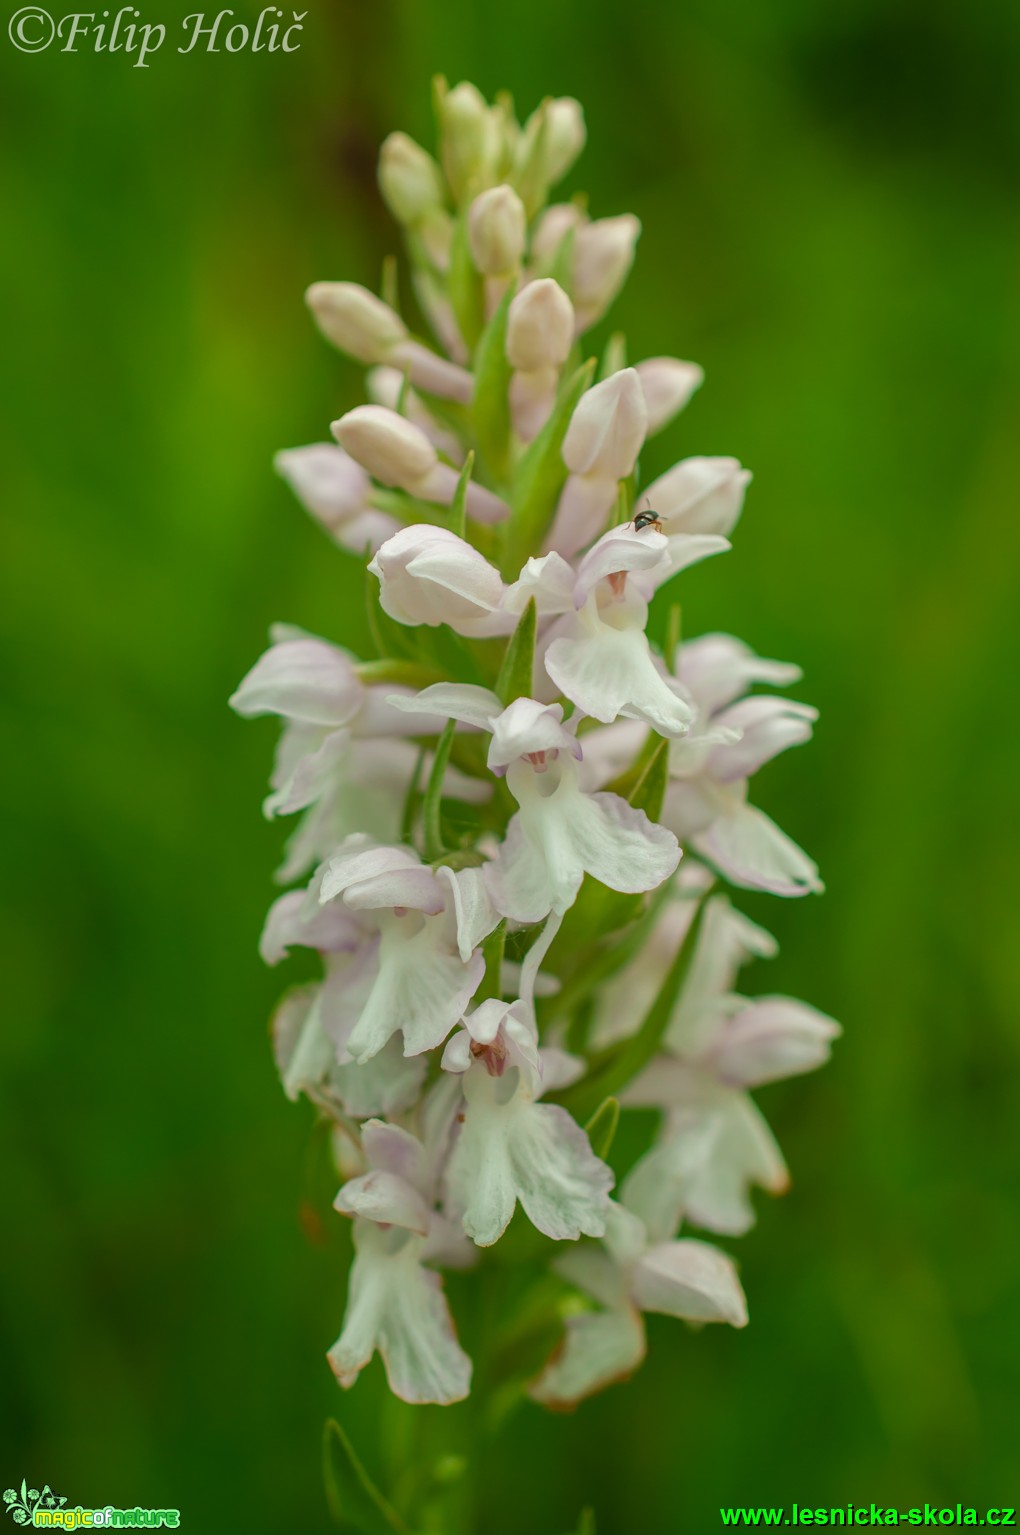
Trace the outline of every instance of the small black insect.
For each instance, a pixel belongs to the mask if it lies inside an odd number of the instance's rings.
[[[650,507],[639,512],[633,519],[633,525],[636,532],[648,527],[652,527],[656,532],[662,532],[662,523],[657,513]]]

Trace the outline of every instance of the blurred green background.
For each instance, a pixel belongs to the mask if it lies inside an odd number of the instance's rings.
[[[953,8],[907,0],[814,3],[410,0],[313,5],[296,55],[156,55],[146,71],[107,55],[17,54],[2,35],[3,534],[5,971],[0,1486],[48,1481],[72,1503],[175,1506],[194,1530],[326,1530],[318,1440],[325,1414],[337,1411],[377,1467],[378,1367],[342,1398],[322,1359],[343,1313],[343,1275],[297,1220],[311,1113],[281,1098],[264,1032],[280,980],[254,952],[281,835],[258,815],[275,729],[235,721],[224,702],[277,617],[356,642],[362,634],[360,585],[270,471],[274,449],[323,438],[328,421],[358,399],[359,374],[318,339],[301,304],[309,280],[348,277],[373,284],[395,237],[373,186],[377,143],[394,126],[431,142],[430,73],[511,89],[525,111],[547,93],[576,94],[587,109],[589,147],[566,187],[587,186],[596,215],[631,209],[645,222],[635,275],[611,314],[637,356],[666,352],[702,362],[708,385],[643,460],[651,474],[688,452],[737,453],[756,473],[734,552],[684,580],[686,629],[724,628],[806,668],[801,694],[823,709],[817,741],[763,773],[756,797],[820,862],[830,890],[823,900],[745,902],[782,940],[782,958],[748,975],[747,988],[799,994],[845,1022],[832,1067],[759,1094],[791,1163],[795,1186],[737,1247],[753,1319],[745,1334],[652,1320],[650,1361],[637,1378],[562,1419],[524,1408],[484,1467],[485,1530],[560,1532],[592,1501],[606,1532],[716,1528],[720,1504],[1016,1502],[1020,1260],[1016,873],[1018,504],[1020,11],[1006,0]]]

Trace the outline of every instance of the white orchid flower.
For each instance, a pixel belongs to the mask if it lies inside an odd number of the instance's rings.
[[[565,1343],[532,1386],[529,1394],[550,1407],[567,1408],[606,1386],[633,1373],[646,1357],[646,1339],[642,1313],[659,1313],[695,1323],[723,1322],[739,1328],[747,1324],[746,1301],[732,1260],[715,1247],[695,1239],[672,1240],[673,1233],[645,1224],[626,1185],[621,1204],[613,1204],[601,1246],[585,1246],[555,1259],[555,1272],[598,1302],[601,1309],[572,1315],[567,1319]]]
[[[505,708],[495,694],[483,688],[457,684],[436,684],[412,698],[391,699],[395,708],[442,714],[491,732],[488,766],[503,775],[519,809],[509,824],[498,858],[483,871],[494,906],[505,916],[524,923],[540,921],[551,912],[562,913],[573,903],[585,873],[614,889],[632,894],[654,889],[676,869],[680,854],[674,837],[620,797],[609,793],[587,794],[582,787],[576,767],[583,750],[572,729],[563,724],[562,706],[521,697]]]
[[[586,714],[607,723],[621,716],[641,720],[666,736],[677,737],[689,732],[695,711],[682,690],[653,655],[645,632],[649,600],[657,588],[679,571],[704,558],[730,548],[726,540],[717,536],[666,535],[648,527],[637,530],[627,524],[605,533],[579,563],[574,588],[575,611],[551,626],[542,639],[542,662],[554,686]]]
[[[773,696],[738,697],[746,687],[757,680],[785,684],[799,679],[800,668],[756,657],[744,644],[725,635],[709,635],[681,647],[676,676],[698,710],[698,728],[689,741],[675,742],[670,753],[670,782],[662,817],[683,842],[701,854],[734,884],[789,897],[823,890],[816,864],[763,812],[747,802],[748,780],[761,766],[781,752],[810,738],[817,711],[809,705]]]
[[[470,1261],[471,1251],[435,1207],[437,1177],[422,1143],[401,1127],[372,1119],[362,1126],[362,1145],[368,1170],[341,1187],[334,1208],[354,1218],[355,1259],[351,1272],[343,1330],[327,1357],[340,1384],[348,1389],[376,1352],[381,1354],[391,1389],[406,1402],[450,1404],[468,1395],[472,1363],[459,1345],[438,1275],[423,1265],[432,1262],[454,1268]]]

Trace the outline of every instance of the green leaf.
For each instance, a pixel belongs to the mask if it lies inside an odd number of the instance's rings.
[[[626,340],[623,332],[615,332],[610,337],[605,347],[600,364],[598,378],[602,381],[625,368],[627,364]]]
[[[402,814],[400,838],[401,844],[410,844],[413,840],[413,831],[420,795],[420,783],[425,757],[425,748],[421,747],[418,752],[413,773],[406,792]]]
[[[419,690],[444,679],[444,675],[438,668],[408,659],[385,657],[374,661],[356,663],[355,670],[360,680],[367,685],[390,683]]]
[[[585,1127],[592,1149],[600,1159],[607,1160],[619,1123],[620,1111],[619,1101],[613,1096],[605,1098]]]
[[[706,905],[714,890],[714,885],[700,897],[694,918],[652,1005],[642,1022],[637,1034],[602,1052],[592,1060],[591,1069],[584,1079],[556,1096],[579,1119],[593,1113],[604,1097],[616,1094],[639,1074],[657,1052],[673,1012],[674,1006],[689,972],[700,934]]]
[[[461,213],[454,222],[448,281],[448,295],[462,336],[469,352],[473,353],[481,335],[484,324],[484,280],[473,264],[469,245],[466,213]]]
[[[468,488],[471,478],[475,456],[472,449],[466,456],[459,478],[451,506],[451,530],[463,540],[467,541],[467,521],[466,504]]]
[[[644,811],[650,820],[659,821],[669,779],[669,741],[660,737],[627,799],[633,808]]]
[[[562,239],[550,265],[547,275],[553,278],[568,296],[572,299],[574,290],[574,257],[576,230],[571,226]]]
[[[540,545],[568,472],[562,457],[562,445],[576,406],[591,382],[596,366],[595,359],[590,359],[578,369],[567,383],[547,421],[518,463],[512,518],[507,526],[505,557],[505,575],[515,578],[529,555]]]
[[[385,257],[383,261],[381,285],[381,298],[395,313],[400,314],[400,305],[398,275],[398,262],[396,256],[390,254]]]
[[[534,656],[537,622],[537,611],[535,597],[530,597],[508,644],[494,690],[505,707],[519,697],[532,697]]]
[[[481,336],[475,356],[474,366],[475,386],[470,412],[480,456],[490,476],[497,481],[504,481],[508,473],[511,436],[511,423],[509,405],[510,367],[506,352],[506,339],[509,308],[514,294],[511,288],[506,293]]]
[[[328,1419],[324,1427],[323,1442],[324,1479],[331,1513],[341,1528],[360,1531],[367,1535],[410,1535],[409,1527],[372,1481],[343,1428],[334,1419]]]
[[[506,922],[502,921],[483,943],[482,950],[485,962],[485,970],[482,982],[473,1004],[476,1008],[484,1000],[501,997],[502,966],[504,955],[506,936]]]
[[[432,862],[442,857],[444,848],[441,825],[441,806],[444,777],[450,754],[456,722],[450,719],[439,738],[424,800],[422,816],[426,861]]]

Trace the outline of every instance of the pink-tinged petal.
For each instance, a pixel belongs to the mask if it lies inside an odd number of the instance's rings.
[[[380,580],[380,602],[389,616],[404,624],[437,626],[444,623],[468,638],[513,631],[516,616],[501,611],[505,587],[498,572],[480,553],[449,530],[428,525],[415,525],[402,529],[380,548],[368,567]]]
[[[229,701],[232,708],[245,718],[272,713],[304,724],[334,727],[348,723],[360,708],[364,697],[364,689],[347,654],[327,641],[310,637],[283,641],[272,646],[246,675]]]
[[[711,633],[685,643],[680,649],[677,673],[705,715],[713,714],[738,698],[754,683],[763,682],[775,686],[789,686],[802,678],[801,668],[794,664],[759,657],[743,642],[727,634]]]
[[[572,566],[558,553],[552,552],[545,555],[528,559],[517,581],[507,588],[504,603],[505,610],[518,614],[522,613],[529,600],[535,598],[537,616],[541,617],[569,612],[574,609],[573,592],[575,576]]]
[[[746,1300],[732,1260],[719,1250],[701,1241],[685,1239],[652,1247],[636,1264],[631,1279],[633,1299],[643,1311],[663,1314],[694,1322],[725,1322],[739,1328],[747,1324]]]
[[[259,943],[259,952],[265,964],[274,965],[283,960],[294,946],[312,948],[324,953],[357,949],[365,939],[365,929],[358,919],[338,905],[325,906],[316,910],[309,904],[305,890],[288,891],[275,901],[268,912]]]
[[[556,687],[584,713],[609,724],[620,715],[642,720],[665,736],[680,736],[689,731],[694,711],[660,670],[650,650],[643,622],[646,609],[640,598],[629,595],[600,609],[592,597],[566,630],[553,639],[544,654],[544,668]]]
[[[374,1118],[362,1126],[362,1141],[365,1154],[371,1168],[386,1171],[404,1180],[424,1196],[430,1192],[431,1182],[425,1150],[418,1138],[402,1127]]]
[[[819,712],[808,704],[769,696],[756,696],[743,699],[717,715],[714,724],[719,727],[740,732],[739,740],[714,746],[708,758],[707,773],[720,782],[730,782],[748,778],[764,764],[791,747],[805,742],[811,738],[813,724]]]
[[[365,512],[371,484],[366,471],[336,444],[318,443],[276,453],[274,467],[309,512],[336,538],[346,526]]]
[[[667,538],[652,527],[637,529],[631,524],[623,524],[603,534],[581,560],[578,566],[574,594],[574,606],[580,609],[599,582],[615,574],[638,571],[646,572],[654,570],[666,557],[669,547]]]
[[[616,481],[631,473],[644,440],[647,426],[647,410],[640,380],[634,368],[626,368],[588,389],[575,409],[563,443],[562,456],[567,468],[574,474],[586,475],[593,474]]]
[[[567,1409],[608,1386],[627,1379],[643,1362],[646,1352],[645,1328],[639,1313],[633,1307],[625,1306],[613,1311],[583,1313],[566,1318],[564,1342],[528,1392],[535,1400],[550,1408]]]
[[[747,485],[752,477],[736,459],[728,457],[693,457],[682,461],[642,491],[642,501],[646,496],[665,523],[667,533],[710,534],[729,535],[739,519]]]
[[[491,903],[482,868],[471,867],[455,872],[444,865],[436,869],[436,880],[449,890],[456,922],[458,951],[463,962],[467,963],[473,953],[499,924],[500,916]]]
[[[638,571],[633,578],[634,584],[642,591],[647,600],[665,583],[681,572],[711,556],[726,552],[732,547],[727,538],[712,534],[693,534],[683,533],[667,535],[667,550],[662,560],[646,575]]]
[[[437,462],[428,473],[413,486],[408,486],[419,499],[448,506],[452,504],[459,484],[459,472],[448,464]],[[510,514],[510,507],[506,502],[482,485],[472,481],[468,484],[466,496],[466,514],[472,521],[491,525],[504,521]]]
[[[745,888],[760,889],[782,896],[794,897],[824,891],[816,865],[764,812],[738,799],[714,819],[709,827],[692,839],[695,849],[732,882]]]
[[[707,1059],[722,1081],[737,1087],[750,1087],[817,1069],[829,1059],[832,1041],[842,1032],[835,1021],[806,1004],[784,997],[764,997],[748,1003],[732,1016]]]
[[[641,232],[641,222],[631,213],[579,224],[575,238],[572,286],[576,330],[579,334],[597,322],[611,305],[624,282],[633,262],[636,244]]]
[[[412,1056],[441,1045],[462,1015],[484,975],[484,958],[477,951],[466,965],[447,946],[445,918],[413,917],[385,919],[380,946],[378,975],[348,1042],[349,1055],[360,1064],[372,1058],[398,1030],[403,1034],[405,1055]]]
[[[473,395],[474,379],[470,371],[442,357],[421,343],[411,340],[405,340],[397,344],[388,354],[388,360],[410,375],[411,381],[417,389],[441,399],[451,399],[463,404],[469,404]]]
[[[413,695],[388,694],[388,702],[397,710],[415,714],[423,714],[443,720],[453,719],[480,729],[491,730],[492,721],[503,711],[503,703],[493,691],[476,685],[445,682],[432,685]]]
[[[671,421],[678,412],[683,409],[704,380],[704,373],[699,365],[669,357],[656,357],[639,362],[635,368],[643,389],[648,417],[647,436],[655,434]]]
[[[298,757],[292,771],[263,802],[263,812],[267,819],[282,815],[288,815],[307,808],[322,798],[344,774],[351,752],[352,733],[344,726],[323,736],[317,731],[318,745]],[[289,727],[281,739],[280,750],[277,755],[274,781],[278,779],[287,753],[286,748],[299,747],[297,731],[305,732],[305,727]]]
[[[348,1182],[340,1189],[334,1201],[334,1208],[341,1214],[360,1217],[375,1223],[399,1227],[426,1236],[429,1225],[429,1209],[421,1194],[410,1184],[401,1177],[383,1169],[374,1169]]]
[[[487,759],[489,769],[497,773],[522,757],[534,754],[538,756],[555,752],[564,752],[577,759],[581,757],[582,751],[573,730],[562,723],[563,710],[560,704],[546,705],[530,697],[515,700],[490,723],[493,736]]]
[[[471,1035],[463,1028],[457,1030],[447,1041],[440,1063],[441,1070],[458,1076],[468,1071],[475,1060],[471,1052]]]
[[[400,908],[436,915],[445,909],[444,891],[430,869],[423,865],[417,855],[408,849],[382,846],[339,853],[328,861],[322,876],[318,899],[322,904],[342,896],[345,905],[354,910],[378,910]]]
[[[351,1269],[347,1306],[342,1333],[327,1357],[340,1384],[348,1389],[377,1350],[381,1354],[391,1390],[406,1402],[449,1404],[468,1395],[472,1364],[458,1344],[439,1276],[421,1266],[422,1239],[397,1230],[385,1232],[368,1222],[355,1223],[356,1255]]]

